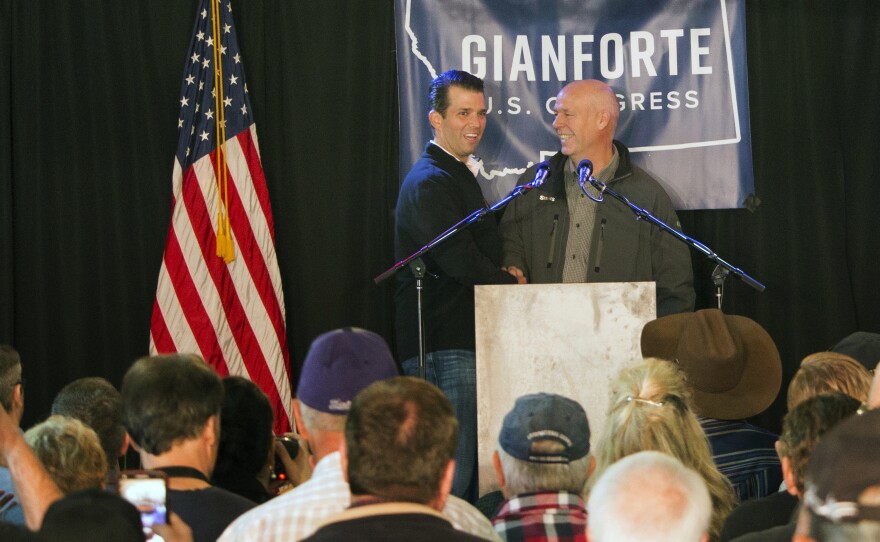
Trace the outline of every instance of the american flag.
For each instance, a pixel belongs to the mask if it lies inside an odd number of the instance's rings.
[[[173,167],[173,208],[151,321],[150,353],[197,352],[222,375],[240,375],[251,379],[267,394],[275,412],[275,429],[278,433],[290,430],[291,393],[283,295],[274,242],[274,225],[242,63],[232,19],[232,7],[229,0],[201,0],[184,71],[180,95],[179,140]]]

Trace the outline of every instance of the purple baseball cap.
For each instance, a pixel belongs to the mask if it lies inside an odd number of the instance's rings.
[[[373,382],[397,376],[400,372],[386,343],[377,333],[358,328],[342,328],[319,335],[312,343],[303,363],[296,394],[299,401],[316,410],[333,414],[347,414],[353,398],[362,390]]]

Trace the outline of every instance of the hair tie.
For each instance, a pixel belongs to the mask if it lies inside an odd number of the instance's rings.
[[[634,401],[640,403],[646,404],[657,407],[662,407],[666,403],[662,402],[658,402],[647,399],[631,396],[633,395],[629,395],[624,399],[628,402],[632,402]]]

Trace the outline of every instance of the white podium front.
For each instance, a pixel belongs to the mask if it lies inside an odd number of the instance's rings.
[[[591,430],[591,450],[595,445],[603,429],[609,398],[609,385],[622,368],[641,360],[640,335],[644,324],[656,318],[655,284],[651,282],[626,283],[543,284],[539,285],[483,285],[475,287],[476,372],[477,380],[479,490],[480,496],[499,487],[491,459],[504,416],[513,406],[515,399],[521,395],[538,392],[556,393],[577,400],[586,410]]]

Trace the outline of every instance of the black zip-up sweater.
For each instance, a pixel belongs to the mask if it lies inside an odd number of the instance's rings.
[[[515,278],[501,270],[501,244],[496,217],[489,215],[443,242],[423,257],[428,273],[424,279],[423,312],[427,352],[451,349],[474,350],[474,284],[516,284]],[[466,166],[433,143],[428,143],[423,154],[404,179],[397,202],[395,234],[395,258],[399,261],[413,253],[466,216],[486,204],[476,179]],[[395,294],[397,351],[401,362],[415,356],[418,352],[417,306],[414,276],[407,268],[398,272],[398,286]]]

